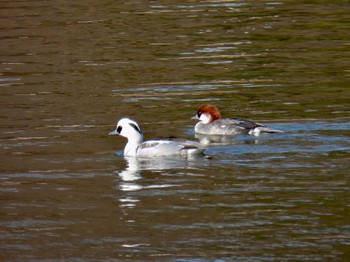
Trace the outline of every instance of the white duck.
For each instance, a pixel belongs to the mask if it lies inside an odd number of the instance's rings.
[[[141,129],[136,122],[128,118],[123,118],[119,120],[119,121],[115,130],[109,133],[109,135],[120,135],[126,137],[128,141],[124,149],[124,156],[133,156],[150,157],[161,156],[178,155],[187,156],[191,155],[202,154],[206,148],[198,142],[186,140],[168,139],[170,140],[152,140],[143,142],[143,134]]]

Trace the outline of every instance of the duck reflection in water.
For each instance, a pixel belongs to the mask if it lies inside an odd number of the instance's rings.
[[[242,135],[235,136],[225,135],[208,135],[195,133],[195,138],[202,144],[206,146],[225,145],[229,145],[238,144],[236,145],[245,144],[259,144],[261,140],[251,136],[249,137]]]
[[[200,156],[194,155],[186,158],[179,156],[171,156],[151,158],[133,157],[124,157],[127,162],[126,168],[118,173],[121,180],[120,185],[120,189],[123,191],[133,191],[140,190],[146,188],[161,188],[173,186],[173,185],[166,184],[154,185],[142,186],[140,182],[142,178],[141,172],[148,170],[157,172],[166,170],[183,169],[188,169],[195,168],[196,165],[202,165],[206,163],[207,159]]]
[[[195,165],[201,165],[206,164],[207,159],[197,156],[186,158],[179,156],[173,156],[171,157],[143,158],[137,157],[124,157],[127,162],[127,165],[125,169],[120,171],[116,171],[120,178],[119,185],[119,189],[127,194],[123,195],[119,198],[120,206],[124,211],[124,216],[128,214],[127,210],[131,208],[135,208],[140,201],[136,194],[128,194],[134,192],[141,190],[148,189],[166,188],[178,186],[179,185],[160,182],[163,180],[158,180],[160,183],[149,185],[142,176],[142,171],[152,171],[161,173],[167,170],[182,169],[189,169],[195,168]]]
[[[143,187],[142,186],[137,184],[136,181],[141,179],[140,171],[138,162],[136,158],[134,157],[124,157],[127,161],[127,167],[123,170],[119,172],[119,175],[121,179],[120,188],[123,191],[132,191],[139,190]]]

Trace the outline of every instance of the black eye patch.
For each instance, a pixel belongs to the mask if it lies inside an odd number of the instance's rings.
[[[129,125],[135,129],[138,133],[142,134],[142,132],[140,128],[136,125],[132,123],[129,123]]]
[[[199,111],[197,113],[198,118],[199,117],[203,114]]]
[[[122,130],[122,127],[120,126],[117,127],[117,132],[120,134]]]

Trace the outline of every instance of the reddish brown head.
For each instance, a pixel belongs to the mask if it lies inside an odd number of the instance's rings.
[[[203,104],[198,107],[197,114],[198,118],[204,123],[209,123],[216,120],[221,118],[221,115],[217,107],[213,105],[207,104]]]

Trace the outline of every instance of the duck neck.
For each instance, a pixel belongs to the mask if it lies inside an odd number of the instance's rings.
[[[135,156],[137,155],[137,151],[138,147],[143,141],[143,137],[142,135],[138,135],[130,139],[128,139],[128,142],[125,147],[124,151],[124,155],[127,156]]]

